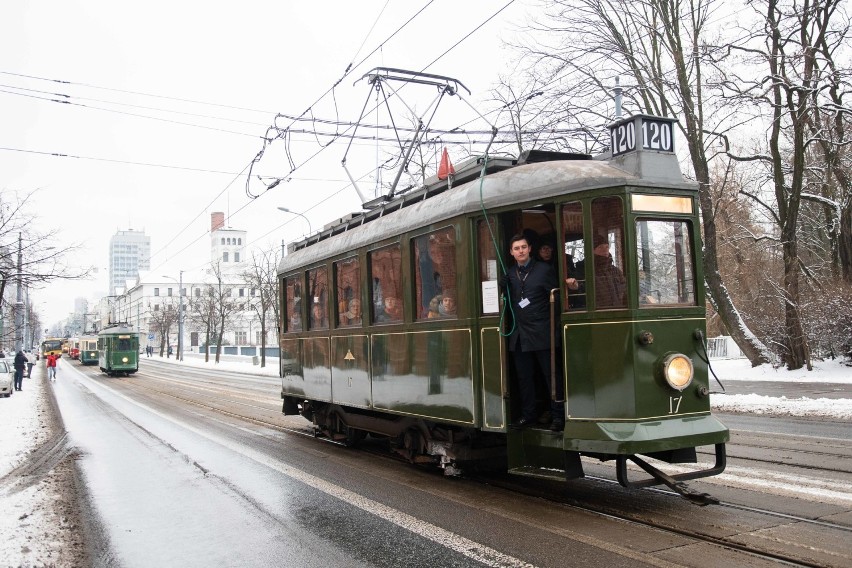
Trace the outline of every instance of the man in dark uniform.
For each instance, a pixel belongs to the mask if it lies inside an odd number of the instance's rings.
[[[514,315],[515,327],[509,338],[509,348],[512,352],[519,381],[522,415],[515,425],[526,426],[534,424],[536,420],[536,391],[535,382],[539,376],[543,378],[546,392],[551,395],[551,364],[550,291],[559,286],[556,274],[549,264],[534,260],[528,239],[522,234],[513,236],[510,243],[510,254],[518,264],[510,268],[503,281],[507,285]],[[564,427],[564,388],[561,373],[556,374],[556,400],[551,401],[552,422],[549,429],[560,432]],[[543,373],[536,374],[536,362]],[[557,345],[560,338],[556,335]]]

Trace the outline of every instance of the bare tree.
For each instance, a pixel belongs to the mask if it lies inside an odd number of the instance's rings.
[[[803,319],[800,275],[808,272],[800,252],[800,227],[802,202],[806,195],[815,196],[817,192],[808,192],[808,152],[814,147],[820,148],[826,157],[835,155],[829,137],[820,134],[821,117],[849,111],[834,107],[838,99],[822,93],[848,89],[848,76],[838,72],[834,58],[837,50],[848,40],[849,23],[838,0],[807,0],[803,1],[761,0],[750,3],[759,18],[758,23],[745,38],[729,45],[730,52],[740,55],[736,67],[726,71],[722,85],[725,96],[735,104],[745,104],[764,111],[771,118],[767,130],[768,138],[765,150],[747,154],[728,151],[734,159],[756,162],[765,169],[768,188],[767,195],[752,193],[751,197],[760,205],[773,212],[783,255],[783,282],[779,291],[783,302],[786,340],[781,351],[788,369],[811,368],[811,353]]]
[[[64,264],[63,260],[69,252],[76,250],[77,245],[60,244],[59,230],[41,231],[36,215],[30,213],[28,204],[33,192],[22,196],[14,192],[0,190],[0,315],[7,311],[8,305],[13,303],[16,309],[21,309],[12,320],[16,323],[1,330],[3,337],[7,335],[23,342],[23,305],[17,302],[23,298],[16,297],[14,302],[10,302],[7,292],[12,286],[28,289],[38,288],[56,280],[78,279],[85,278],[89,273],[89,268],[70,268]],[[0,318],[3,323],[7,322],[11,318]]]
[[[178,306],[172,302],[164,304],[155,309],[149,309],[150,317],[150,327],[160,334],[160,356],[162,357],[164,353],[168,356],[168,341],[172,326],[176,325],[178,320]]]
[[[250,290],[249,299],[246,304],[247,308],[253,311],[258,317],[261,328],[261,367],[265,367],[268,326],[270,312],[273,312],[274,320],[277,323],[277,300],[278,296],[277,275],[277,266],[280,259],[279,250],[275,245],[259,252],[252,251],[252,261],[249,267],[243,274],[243,278]]]
[[[191,297],[187,307],[190,319],[193,324],[198,327],[204,329],[205,335],[205,362],[209,362],[209,347],[218,327],[218,311],[216,307],[216,291],[214,287],[208,284],[204,288],[199,296]]]
[[[212,270],[215,281],[212,285],[213,294],[212,295],[218,328],[216,335],[217,346],[215,359],[216,363],[220,363],[220,357],[223,337],[226,325],[235,323],[242,311],[242,306],[232,295],[233,287],[225,281],[225,277],[219,263],[212,265]]]
[[[713,0],[695,0],[688,2],[672,0],[556,0],[548,4],[548,16],[536,29],[550,41],[522,47],[547,75],[541,82],[551,86],[545,97],[559,99],[563,115],[604,130],[604,125],[614,119],[613,105],[609,93],[619,76],[624,78],[624,107],[630,111],[677,117],[687,143],[693,174],[698,182],[704,241],[704,272],[709,298],[727,330],[754,365],[770,361],[771,353],[746,325],[722,279],[718,264],[716,219],[711,194],[710,163],[713,157],[707,132],[724,130],[730,118],[727,113],[708,114],[702,74],[709,55],[703,42],[709,15],[717,2]]]

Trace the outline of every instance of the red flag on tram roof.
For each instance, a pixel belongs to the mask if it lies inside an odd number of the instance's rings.
[[[449,158],[448,153],[446,148],[444,147],[441,160],[438,171],[438,176],[439,180],[443,180],[447,179],[450,175],[455,175],[455,171],[453,166]]]

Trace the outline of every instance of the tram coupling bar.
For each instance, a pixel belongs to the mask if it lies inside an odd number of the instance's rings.
[[[711,476],[721,473],[726,468],[726,452],[724,443],[717,443],[715,447],[716,460],[714,467],[703,470],[671,475],[662,471],[635,455],[621,455],[616,458],[617,479],[622,486],[629,488],[639,488],[662,484],[666,485],[681,496],[694,503],[703,506],[710,504],[718,504],[719,500],[707,494],[691,490],[684,482],[688,480]],[[649,474],[652,478],[635,481],[629,481],[627,467],[627,460],[632,461]]]

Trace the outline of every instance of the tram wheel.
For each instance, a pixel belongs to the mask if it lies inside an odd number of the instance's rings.
[[[362,430],[345,426],[344,427],[344,432],[345,436],[344,444],[348,447],[354,447],[358,445],[362,440],[366,438],[366,432]]]

